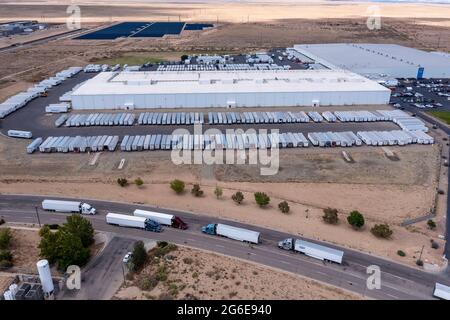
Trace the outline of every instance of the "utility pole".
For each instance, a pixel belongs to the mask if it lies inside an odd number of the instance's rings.
[[[420,253],[419,260],[421,260],[422,255],[424,247],[424,245],[423,245]]]
[[[41,227],[40,216],[39,218],[38,208],[39,207],[35,206],[35,209],[39,225],[39,227]]]

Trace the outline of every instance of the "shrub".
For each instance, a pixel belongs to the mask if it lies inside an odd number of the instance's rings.
[[[388,224],[377,224],[371,229],[371,233],[375,236],[380,238],[384,238],[386,239],[390,237],[393,233]]]
[[[168,277],[167,272],[166,266],[164,264],[157,269],[156,275],[156,279],[158,279],[158,281],[162,281],[162,282],[166,281]]]
[[[257,192],[255,193],[254,194],[255,200],[256,202],[260,207],[264,207],[268,205],[270,201],[270,197],[266,194],[263,192]]]
[[[436,227],[436,223],[431,219],[430,218],[427,222],[427,225],[429,229],[434,230]]]
[[[117,182],[119,185],[119,186],[124,187],[128,185],[128,180],[125,178],[119,178],[118,177]]]
[[[400,250],[398,250],[397,253],[399,256],[404,257],[406,256],[406,253],[404,251]]]
[[[290,209],[289,204],[288,205],[287,201],[283,201],[278,204],[278,207],[281,212],[286,214],[289,213]]]
[[[49,229],[54,230],[60,229],[58,228],[61,227],[57,224],[49,224],[51,225],[47,225]]]
[[[431,242],[431,248],[435,249],[439,249],[439,244],[433,240]]]
[[[438,194],[443,195],[445,194],[444,190],[440,189],[436,192],[438,192]]]
[[[138,286],[141,290],[146,291],[150,291],[158,285],[159,281],[156,276],[157,275],[149,275],[151,276],[142,279],[138,284]]]
[[[419,260],[416,260],[416,265],[421,266],[423,266],[424,263],[423,262],[421,259],[417,259]]]
[[[354,228],[356,229],[360,229],[364,224],[365,223],[363,215],[360,212],[356,211],[352,211],[347,218],[348,223]]]
[[[0,270],[3,269],[7,269],[12,267],[13,265],[14,264],[10,261],[5,260],[1,260],[0,263]]]
[[[148,257],[145,248],[143,241],[138,241],[136,242],[135,242],[132,254],[132,259],[131,259],[133,271],[137,271],[141,269],[144,265],[146,262]]]
[[[12,237],[11,231],[9,228],[5,228],[0,230],[0,249],[7,249],[9,248]]]
[[[13,257],[12,253],[8,250],[3,250],[1,251],[0,252],[0,261],[12,261]]]
[[[202,191],[199,185],[200,184],[194,184],[192,189],[191,192],[195,197],[199,197],[203,196],[203,189]]]
[[[185,187],[185,183],[183,181],[176,179],[170,182],[170,188],[176,192],[177,194],[181,194],[184,191]]]
[[[222,198],[223,192],[222,188],[221,188],[217,186],[214,191],[214,193],[217,199],[219,199],[221,196]]]
[[[188,55],[184,54],[181,56],[181,61],[183,61],[183,62],[189,58]]]
[[[144,182],[139,176],[138,178],[136,178],[134,182],[135,182],[136,186],[140,187],[141,186],[145,183]]]
[[[189,257],[185,257],[184,259],[183,257],[183,261],[184,263],[189,265],[193,263],[193,259]]]
[[[5,222],[5,220],[4,219],[0,219],[0,225],[4,224]]]
[[[327,208],[323,210],[324,214],[322,217],[324,221],[325,222],[329,224],[337,224],[338,222],[338,220],[337,209]]]
[[[232,199],[235,203],[240,204],[241,204],[244,199],[244,196],[242,192],[239,191],[237,192],[236,193],[232,195]]]

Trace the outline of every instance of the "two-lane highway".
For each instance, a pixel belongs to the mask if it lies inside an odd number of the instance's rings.
[[[326,245],[337,248],[345,252],[343,265],[326,263],[298,254],[284,251],[277,248],[278,241],[291,236],[285,233],[255,226],[174,210],[139,205],[84,199],[99,210],[99,214],[94,216],[87,216],[91,221],[95,229],[102,231],[116,233],[123,237],[146,238],[169,241],[174,243],[211,251],[294,273],[361,294],[368,297],[378,299],[432,299],[432,293],[435,282],[450,283],[445,275],[432,274],[390,261],[359,252],[327,244]],[[189,230],[179,230],[165,227],[162,233],[149,232],[137,229],[124,228],[106,224],[105,219],[106,212],[112,212],[130,214],[136,208],[151,210],[174,214],[181,217],[189,226]],[[0,216],[9,222],[37,223],[35,205],[39,208],[40,223],[63,223],[67,215],[42,211],[40,202],[47,197],[35,196],[11,195],[0,195]],[[255,230],[261,232],[261,245],[250,245],[223,238],[206,235],[200,232],[200,227],[211,222],[219,222]],[[368,290],[366,285],[368,276],[367,267],[371,265],[378,265],[381,270],[381,289]]]

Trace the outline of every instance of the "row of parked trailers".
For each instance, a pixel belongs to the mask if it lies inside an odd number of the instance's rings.
[[[207,112],[207,123],[212,124],[234,124],[287,123],[306,123],[311,120],[318,123],[323,121],[334,122],[338,121],[345,122],[361,122],[384,121],[392,121],[398,124],[402,129],[412,131],[418,130],[427,132],[428,130],[422,121],[400,110],[383,110],[371,111],[362,110],[358,111],[325,111],[321,113],[315,111],[307,112],[302,111],[298,112],[287,112],[283,111],[275,112]],[[173,112],[169,113],[159,112],[143,112],[138,115],[137,123],[141,125],[189,125],[197,123],[204,123],[205,118],[205,114],[201,112]],[[116,113],[110,114],[96,113],[94,114],[86,114],[72,115],[67,119],[66,126],[133,125],[135,121],[134,113]]]
[[[155,124],[158,125],[188,125],[198,123],[204,123],[204,114],[200,112],[185,112],[163,113],[155,113],[145,112],[139,114],[138,120],[138,124],[143,125]]]
[[[276,148],[309,147],[309,142],[302,133],[293,133],[292,132],[279,134],[276,133],[262,134],[255,133],[251,134],[213,134],[199,135],[185,134],[163,135],[161,134],[132,136],[126,135],[122,141],[120,147],[121,151],[163,150],[179,149],[188,150],[201,150],[238,149],[242,150],[247,149],[261,149]]]
[[[76,74],[82,70],[82,68],[76,67],[72,67],[58,73],[53,77],[44,80],[32,87],[25,91],[12,96],[2,103],[0,105],[0,118],[4,118],[11,113],[25,106],[27,103],[45,93],[50,88],[59,84],[66,79]]]
[[[162,134],[144,135],[125,135],[120,144],[120,151],[167,150],[177,149],[188,150],[215,150],[232,149],[236,150],[282,148],[292,148],[307,147],[311,144],[320,147],[343,147],[360,146],[364,143],[368,145],[378,146],[389,145],[403,145],[415,143],[422,144],[433,144],[435,139],[421,131],[392,130],[394,131],[360,131],[355,134],[351,131],[341,132],[312,132],[307,134],[307,138],[301,133],[292,132],[284,133],[247,133],[207,134],[203,135],[181,134],[166,135]],[[73,137],[66,136],[60,137],[49,137],[44,141],[36,139],[27,148],[27,152],[32,153],[39,147],[39,152],[93,152],[106,150],[114,151],[119,143],[119,136],[104,136],[82,137],[81,136]]]
[[[392,130],[394,131],[361,131],[357,132],[357,136],[366,144],[376,146],[391,145],[400,145],[400,146],[414,143],[421,144],[434,144],[434,139],[426,133],[422,131]]]
[[[65,125],[67,127],[96,126],[130,126],[134,124],[135,120],[135,115],[132,113],[96,113],[92,114],[83,114],[73,115],[67,118]]]
[[[39,145],[39,151],[43,153],[58,152],[94,152],[107,150],[110,151],[115,151],[116,148],[119,142],[119,136],[109,136],[106,135],[102,136],[90,136],[86,137],[80,136],[72,137],[68,136],[54,137],[49,137]]]

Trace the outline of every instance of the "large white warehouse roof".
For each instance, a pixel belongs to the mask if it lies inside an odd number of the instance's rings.
[[[333,44],[315,44],[295,45],[294,49],[307,56],[333,69],[341,68],[352,71],[365,76],[370,76],[384,74],[390,77],[403,78],[418,77],[419,68],[423,68],[423,78],[450,78],[450,59],[447,55],[427,52],[394,44],[367,44],[345,43],[335,43]]]
[[[89,80],[74,91],[72,95],[73,109],[107,109],[122,108],[125,104],[137,108],[188,107],[265,106],[281,106],[312,105],[315,100],[320,104],[328,105],[377,104],[384,104],[389,101],[390,91],[377,83],[351,72],[339,70],[295,70],[291,71],[254,71],[232,72],[227,71],[207,72],[104,72]]]

